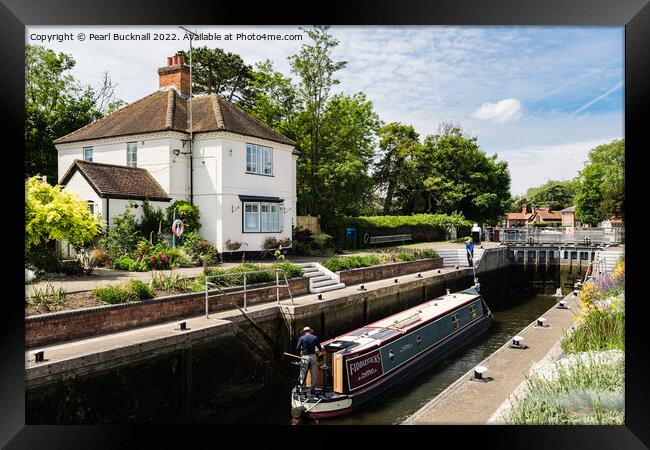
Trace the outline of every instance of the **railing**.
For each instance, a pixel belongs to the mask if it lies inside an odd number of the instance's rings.
[[[569,243],[589,245],[616,244],[623,242],[624,234],[624,229],[620,228],[606,228],[556,227],[547,228],[537,227],[526,227],[524,228],[508,228],[500,230],[500,234],[501,242],[506,244],[511,243],[526,243],[534,245],[540,244]]]
[[[206,318],[209,318],[209,297],[218,295],[222,295],[226,293],[238,293],[243,292],[243,298],[244,302],[243,309],[247,309],[247,295],[250,286],[247,282],[247,275],[265,272],[275,272],[276,302],[279,305],[280,297],[280,288],[285,286],[288,290],[288,293],[292,303],[294,302],[289,282],[285,272],[280,269],[262,269],[260,270],[243,272],[227,273],[216,275],[206,276],[205,287],[205,312]],[[239,286],[228,286],[228,292],[226,292],[224,288],[216,283],[209,281],[224,277],[243,276],[243,285]],[[217,291],[220,293],[216,294],[210,294],[210,286],[213,287],[212,292]],[[244,289],[231,291],[230,288],[235,288],[237,287],[242,287]],[[284,280],[284,284],[280,285],[280,275]]]
[[[369,243],[372,244],[392,242],[397,242],[401,241],[403,243],[408,240],[412,240],[412,234],[403,234],[401,235],[378,236],[369,237]]]

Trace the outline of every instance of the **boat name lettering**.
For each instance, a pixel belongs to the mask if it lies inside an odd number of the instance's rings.
[[[377,364],[381,363],[380,354],[376,354],[368,357],[360,361],[349,364],[350,375],[354,375],[358,371],[364,367],[369,364]]]

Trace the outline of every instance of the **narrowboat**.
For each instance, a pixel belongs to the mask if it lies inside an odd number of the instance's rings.
[[[398,383],[439,361],[449,353],[476,338],[489,328],[492,320],[492,313],[480,294],[474,288],[454,293],[450,293],[426,302],[322,343],[323,351],[319,360],[319,369],[313,382],[307,375],[307,388],[296,386],[291,393],[292,417],[326,418],[348,413]]]

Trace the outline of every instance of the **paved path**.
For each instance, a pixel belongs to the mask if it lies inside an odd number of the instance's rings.
[[[523,350],[509,348],[509,341],[479,364],[488,368],[487,376],[494,377],[493,381],[487,382],[469,381],[473,374],[473,368],[406,420],[402,423],[407,425],[438,424],[486,424],[525,378],[533,364],[549,356],[556,357],[560,355],[548,355],[551,351],[557,352],[557,343],[565,330],[573,324],[577,316],[575,312],[580,308],[578,297],[570,293],[565,299],[570,309],[559,309],[554,306],[543,314],[550,326],[546,328],[535,327],[536,320],[519,333],[530,348]]]

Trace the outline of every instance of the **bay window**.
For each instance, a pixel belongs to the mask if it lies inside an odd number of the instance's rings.
[[[244,202],[244,223],[243,232],[273,232],[278,233],[282,231],[282,222],[280,216],[280,203],[251,202]]]

